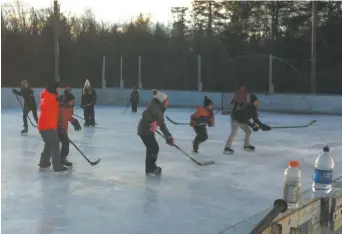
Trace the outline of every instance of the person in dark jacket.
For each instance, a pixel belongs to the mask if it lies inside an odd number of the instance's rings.
[[[33,89],[31,88],[26,80],[23,80],[21,83],[21,87],[20,91],[13,89],[12,91],[15,95],[22,96],[24,100],[23,117],[23,123],[24,128],[21,132],[22,134],[26,134],[28,131],[28,126],[27,122],[28,114],[31,110],[33,115],[33,116],[37,124],[38,122],[37,108],[36,101],[34,95]]]
[[[70,167],[72,166],[72,164],[67,158],[67,157],[69,153],[69,146],[70,144],[68,134],[68,123],[70,122],[73,126],[75,131],[80,131],[81,127],[77,119],[73,117],[73,109],[75,97],[74,96],[71,92],[71,87],[67,86],[64,92],[64,95],[59,96],[60,106],[60,114],[58,131],[58,135],[61,145],[60,153],[61,155],[61,161],[63,165]]]
[[[207,130],[206,125],[209,125],[209,127],[214,127],[214,123],[213,102],[206,96],[204,98],[204,103],[203,107],[201,107],[197,108],[196,112],[191,115],[190,126],[192,126],[196,132],[196,136],[193,142],[193,151],[194,153],[198,153],[199,145],[207,140],[208,138]]]
[[[84,87],[82,91],[81,106],[84,110],[84,115],[85,121],[84,126],[95,126],[95,116],[94,107],[96,103],[97,97],[95,90],[91,86],[89,80],[86,80],[85,83]]]
[[[153,98],[147,108],[143,113],[138,125],[138,134],[146,147],[146,151],[145,170],[146,175],[160,175],[163,169],[159,167],[156,164],[157,159],[159,150],[159,146],[156,140],[154,131],[155,132],[158,126],[166,139],[166,143],[170,145],[174,145],[174,140],[171,134],[166,126],[164,118],[164,113],[168,105],[168,96],[164,93],[157,90],[152,90]]]
[[[132,112],[137,112],[137,106],[139,102],[139,94],[138,90],[134,87],[131,94],[130,99],[130,100],[132,107]]]
[[[244,143],[244,149],[254,151],[256,147],[250,145],[251,127],[253,131],[257,131],[260,129],[264,131],[268,131],[271,130],[271,127],[267,125],[262,123],[258,118],[257,107],[258,103],[258,98],[254,94],[250,94],[250,102],[246,104],[239,109],[232,113],[231,118],[231,133],[225,146],[224,153],[234,153],[234,150],[231,148],[232,144],[236,137],[239,127],[245,132]],[[251,119],[254,121],[253,123],[249,120]]]

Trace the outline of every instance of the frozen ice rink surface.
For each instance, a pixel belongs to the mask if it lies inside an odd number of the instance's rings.
[[[2,110],[2,139],[2,234],[28,233],[33,234],[117,234],[193,234],[213,234],[272,205],[273,201],[281,195],[283,173],[290,159],[300,160],[303,176],[303,190],[310,188],[314,161],[324,143],[330,143],[336,163],[334,177],[342,175],[341,116],[317,116],[274,114],[261,113],[260,119],[271,126],[282,125],[302,125],[313,119],[317,120],[316,124],[308,128],[273,130],[269,132],[252,133],[252,142],[256,147],[256,153],[242,151],[243,132],[239,132],[239,136],[234,146],[236,153],[232,155],[223,155],[222,151],[230,130],[229,116],[216,115],[216,127],[209,129],[209,140],[200,146],[200,155],[196,156],[199,160],[213,159],[217,164],[204,167],[198,167],[176,149],[165,144],[164,140],[157,136],[160,146],[158,163],[163,169],[163,174],[160,178],[154,177],[145,177],[144,172],[145,148],[136,133],[136,126],[141,114],[141,107],[138,114],[127,113],[121,114],[124,108],[114,107],[98,107],[96,111],[96,121],[100,124],[95,128],[85,128],[76,133],[70,125],[69,132],[70,137],[90,159],[95,160],[100,157],[101,161],[97,166],[91,167],[71,145],[69,158],[74,164],[72,171],[64,175],[56,175],[51,169],[46,172],[39,171],[37,165],[43,144],[38,132],[30,126],[28,136],[21,136],[22,118],[20,109]],[[177,126],[167,123],[176,143],[190,153],[194,132],[189,126]],[[191,109],[168,109],[165,114],[177,121],[188,121]],[[80,111],[75,112],[82,115]]]

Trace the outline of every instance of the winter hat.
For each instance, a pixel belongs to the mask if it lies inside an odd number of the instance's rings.
[[[22,82],[21,80],[21,86],[24,86],[25,83],[28,83],[27,80],[23,80]]]
[[[89,80],[87,79],[85,82],[84,87],[90,87],[91,85]]]
[[[210,105],[213,105],[213,103],[211,99],[209,99],[206,95],[204,98],[204,106],[206,107]]]
[[[65,89],[65,91],[69,92],[73,90],[72,89],[70,86],[66,86]]]
[[[51,80],[49,80],[47,84],[46,89],[49,93],[52,93],[57,94],[57,89],[59,86],[59,85],[58,81],[57,81],[53,79]]]
[[[250,94],[250,102],[252,102],[253,104],[253,102],[258,100],[257,96],[253,94]]]
[[[168,97],[168,95],[162,92],[155,89],[154,90],[153,88],[152,93],[153,98],[155,98],[161,103],[163,103]]]

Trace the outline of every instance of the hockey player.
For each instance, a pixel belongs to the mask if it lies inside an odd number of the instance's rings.
[[[245,104],[247,103],[247,91],[245,86],[243,85],[241,85],[235,93],[232,99],[231,104],[233,104],[233,107],[232,112],[233,112],[239,108],[240,108]]]
[[[157,159],[159,150],[159,146],[157,142],[155,136],[155,132],[158,125],[166,139],[166,143],[172,146],[174,143],[174,139],[166,126],[164,119],[164,113],[168,105],[168,96],[164,93],[157,90],[152,90],[153,98],[147,108],[143,113],[138,125],[138,134],[146,147],[146,151],[145,170],[146,175],[160,175],[162,172],[162,168],[158,167],[156,164]]]
[[[95,126],[95,116],[94,107],[96,103],[97,97],[95,90],[91,86],[89,80],[86,80],[85,83],[82,93],[81,104],[81,108],[85,109],[84,110],[84,115],[85,121],[84,126]]]
[[[15,95],[22,96],[24,100],[23,117],[23,123],[24,128],[21,132],[22,134],[26,134],[28,131],[28,126],[27,122],[28,114],[31,110],[33,115],[33,116],[37,124],[38,123],[37,108],[37,107],[34,95],[33,89],[31,88],[26,80],[23,80],[21,83],[21,87],[20,91],[13,89],[12,91]]]
[[[207,140],[208,138],[207,130],[206,125],[209,125],[209,127],[214,127],[214,123],[213,102],[206,96],[204,98],[204,106],[202,107],[197,108],[196,112],[191,115],[191,119],[190,124],[194,129],[196,133],[196,136],[193,142],[193,151],[194,153],[198,153],[199,145]]]
[[[231,133],[224,149],[224,153],[230,154],[235,152],[232,148],[232,144],[236,137],[237,132],[239,127],[245,132],[244,143],[244,149],[254,151],[256,147],[250,145],[251,127],[253,131],[257,131],[260,129],[264,131],[268,131],[271,130],[271,127],[267,125],[262,123],[258,118],[257,107],[258,103],[258,99],[254,94],[250,94],[250,102],[241,107],[231,114]],[[253,123],[249,120],[253,118]]]
[[[47,168],[51,166],[50,160],[52,157],[52,164],[54,172],[62,172],[68,170],[61,162],[61,158],[60,154],[58,132],[59,110],[58,91],[59,87],[58,82],[52,80],[48,82],[48,83],[45,89],[41,92],[40,112],[38,120],[38,129],[40,133],[45,144],[44,145],[43,151],[41,154],[39,165],[41,169]],[[60,131],[64,131],[61,128]]]
[[[61,144],[61,148],[60,152],[61,156],[61,161],[63,165],[70,167],[73,166],[71,162],[67,160],[67,157],[69,153],[69,147],[68,126],[69,121],[73,126],[75,130],[76,131],[80,131],[81,127],[78,121],[78,120],[73,117],[73,112],[74,100],[75,98],[71,92],[72,89],[68,86],[67,86],[64,92],[64,95],[61,95],[59,99],[60,101],[60,116],[59,121],[58,136]]]
[[[139,94],[138,90],[134,87],[131,93],[130,100],[132,107],[132,112],[137,112],[137,106],[139,102]]]

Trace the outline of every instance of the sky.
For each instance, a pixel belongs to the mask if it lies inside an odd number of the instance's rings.
[[[83,13],[88,9],[92,10],[97,20],[108,22],[124,22],[136,17],[141,13],[150,14],[152,22],[161,22],[166,23],[172,20],[171,7],[191,7],[191,0],[58,0],[61,5],[61,13],[70,13],[74,15],[79,15]],[[25,6],[31,6],[35,8],[44,8],[52,5],[53,0],[21,0]],[[14,0],[0,0],[1,3],[5,3],[14,2]]]

